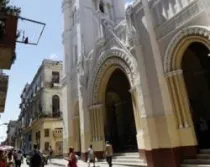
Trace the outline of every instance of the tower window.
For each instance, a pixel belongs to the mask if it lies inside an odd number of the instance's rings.
[[[103,14],[104,12],[104,3],[101,1],[100,1],[99,5],[99,9]]]

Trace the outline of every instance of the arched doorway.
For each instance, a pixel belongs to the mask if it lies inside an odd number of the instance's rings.
[[[115,70],[110,77],[108,82],[107,85],[105,95],[105,124],[104,128],[105,134],[105,140],[109,140],[113,145],[115,152],[130,151],[136,151],[137,149],[136,133],[136,129],[133,110],[132,103],[131,95],[129,91],[130,89],[130,85],[128,80],[124,72],[119,69],[115,69]]]
[[[183,71],[183,74],[187,91],[190,104],[190,109],[193,121],[198,142],[199,147],[202,148],[210,148],[210,141],[209,143],[210,137],[210,58],[209,56],[210,52],[208,48],[203,44],[198,42],[192,42],[187,48],[184,53],[181,66]]]

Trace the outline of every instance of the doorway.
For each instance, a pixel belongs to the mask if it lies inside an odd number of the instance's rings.
[[[125,74],[120,69],[116,69],[112,74],[109,80],[106,88],[105,103],[106,104],[105,109],[106,107],[105,116],[105,137],[106,141],[110,141],[112,144],[115,152],[122,152],[129,151],[129,152],[133,151],[137,151],[136,129],[134,117],[134,113],[132,103],[131,95],[129,91],[130,89],[130,85],[128,80]]]
[[[186,86],[190,104],[190,108],[193,121],[198,142],[198,144],[201,149],[204,148],[210,148],[210,92],[210,59],[209,54],[210,54],[209,50],[204,44],[196,42],[192,43],[192,45],[191,43],[185,52],[182,61],[182,66],[184,78]]]

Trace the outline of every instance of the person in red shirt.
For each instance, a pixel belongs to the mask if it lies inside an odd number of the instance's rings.
[[[6,166],[6,161],[2,150],[0,150],[0,167],[6,167],[7,165]]]

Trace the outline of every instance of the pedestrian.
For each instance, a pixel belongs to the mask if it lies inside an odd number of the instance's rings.
[[[42,156],[38,149],[38,146],[36,145],[34,145],[34,149],[31,154],[30,163],[30,167],[42,167],[43,163],[42,158]]]
[[[14,167],[14,162],[13,151],[9,151],[7,155],[7,167]]]
[[[15,167],[21,167],[22,159],[22,154],[20,150],[16,152],[15,155],[16,159],[15,157]]]
[[[0,167],[7,167],[6,161],[4,155],[4,153],[1,149],[0,152]]]
[[[52,147],[50,145],[49,150],[49,160],[51,161],[53,153]]]
[[[77,158],[74,152],[74,148],[72,147],[70,147],[69,150],[68,157],[64,159],[67,160],[69,162],[68,165],[68,167],[77,167]]]
[[[90,167],[90,164],[93,163],[94,167],[95,167],[95,156],[94,151],[92,146],[91,144],[88,150],[88,167]]]
[[[112,167],[112,163],[113,149],[111,144],[108,140],[106,143],[105,152],[105,154],[106,160],[109,166],[110,167]]]

